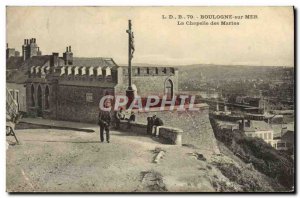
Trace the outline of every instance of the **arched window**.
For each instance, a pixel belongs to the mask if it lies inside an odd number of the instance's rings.
[[[35,105],[35,98],[34,95],[35,97],[34,92],[34,86],[32,83],[31,88],[31,106],[34,107]]]
[[[45,109],[49,109],[50,108],[49,101],[49,88],[50,87],[46,86],[45,91]]]
[[[169,80],[166,80],[165,85],[165,95],[166,95],[168,100],[171,100],[173,96],[173,81],[172,83],[171,79],[167,79]]]
[[[39,84],[37,91],[37,115],[38,117],[42,117],[43,113],[42,115],[42,108],[43,110],[42,103],[42,96],[43,98],[42,94],[42,90],[40,85]]]

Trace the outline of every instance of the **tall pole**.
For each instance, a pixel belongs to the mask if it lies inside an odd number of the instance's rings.
[[[128,37],[128,76],[129,80],[128,81],[128,90],[132,90],[132,82],[131,80],[132,76],[132,72],[131,61],[132,57],[130,56],[132,56],[131,51],[132,50],[131,46],[132,40],[131,35],[132,37],[131,30],[131,20],[128,20],[128,31],[127,29]]]
[[[133,43],[133,35],[131,27],[131,20],[128,20],[128,30],[126,31],[128,34],[128,87],[126,91],[126,95],[128,100],[126,107],[128,109],[133,101],[134,101],[135,96],[134,95],[134,90],[132,88],[132,72],[131,61],[133,57],[134,48]]]

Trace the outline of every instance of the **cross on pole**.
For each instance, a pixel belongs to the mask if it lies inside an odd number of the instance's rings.
[[[128,30],[126,30],[126,33],[128,33],[128,87],[126,91],[126,95],[128,99],[127,105],[127,109],[129,107],[134,99],[134,91],[132,87],[132,72],[131,61],[133,57],[134,47],[133,39],[134,39],[132,30],[131,29],[132,25],[131,24],[131,20],[128,20]]]

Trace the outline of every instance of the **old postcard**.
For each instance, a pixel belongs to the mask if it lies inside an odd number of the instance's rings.
[[[6,190],[11,193],[20,192],[129,192],[133,193],[148,192],[294,192],[295,172],[295,134],[294,11],[293,7],[97,7],[49,7],[7,6],[6,12]]]

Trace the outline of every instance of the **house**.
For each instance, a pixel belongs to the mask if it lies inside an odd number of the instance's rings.
[[[294,131],[294,124],[290,124],[285,127],[281,129],[281,136],[275,137],[274,140],[274,147],[278,150],[283,150],[285,151],[290,150],[294,150],[294,142],[295,144],[294,136],[295,138]]]
[[[241,123],[239,128],[244,132],[246,136],[251,137],[255,137],[263,139],[264,141],[274,147],[273,136],[274,132],[272,128],[269,125],[269,124],[263,121],[253,120],[246,120],[245,122],[244,118]]]

